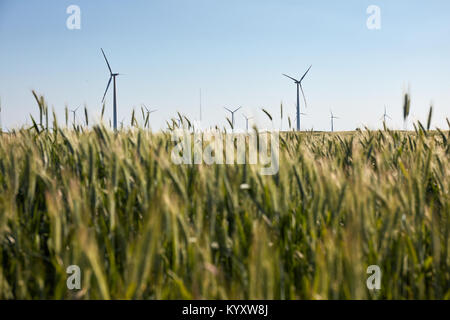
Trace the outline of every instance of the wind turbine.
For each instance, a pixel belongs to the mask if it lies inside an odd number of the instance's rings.
[[[253,117],[247,117],[244,113],[243,116],[246,120],[246,130],[248,133],[248,123],[250,119],[253,119]]]
[[[76,109],[70,111],[73,113],[73,126],[75,126],[76,120],[76,113],[79,108],[78,106]]]
[[[234,115],[237,111],[241,109],[243,107],[240,107],[236,109],[233,111],[225,107],[224,108],[231,113],[232,117],[232,126],[234,131]]]
[[[386,118],[388,118],[392,120],[392,118],[387,114],[386,105],[384,108],[384,113],[382,117],[379,119],[383,119],[383,122],[386,123]]]
[[[153,109],[153,110],[148,109],[146,105],[143,105],[147,112],[147,114],[144,127],[146,126],[148,127],[149,118],[150,114],[154,113],[154,112],[158,111],[157,109]]]
[[[338,117],[334,116],[333,112],[330,110],[331,116],[331,132],[334,132],[334,119],[339,119]]]
[[[300,91],[301,89],[304,100],[305,104],[305,109],[307,106],[307,104],[305,96],[302,85],[302,82],[305,77],[311,68],[312,66],[312,64],[301,78],[302,79],[298,80],[285,74],[282,74],[286,77],[292,80],[296,83],[297,87],[297,111],[296,109],[297,115],[297,131],[300,131]]]
[[[146,105],[143,105],[147,112],[147,114],[150,114],[155,112],[159,110],[157,109],[151,109],[153,110],[148,109]]]
[[[106,94],[109,88],[111,81],[112,79],[113,81],[113,118],[114,130],[117,131],[117,113],[116,92],[116,76],[120,75],[118,74],[120,73],[113,73],[111,69],[110,65],[102,48],[101,49],[101,50],[107,65],[110,72],[110,77],[103,97],[102,102],[103,103],[105,99]]]

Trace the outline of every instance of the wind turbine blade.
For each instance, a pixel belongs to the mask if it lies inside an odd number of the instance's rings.
[[[298,80],[285,74],[282,74],[282,75],[295,81],[296,82],[300,82]]]
[[[105,92],[103,97],[102,102],[103,103],[108,90],[112,79],[112,75],[109,79]]]
[[[300,82],[300,86],[303,97],[305,104],[305,108],[307,108],[307,104],[306,99],[303,88]]]
[[[312,66],[312,64],[305,73],[300,80],[300,83],[302,81],[310,70]]]
[[[105,105],[103,102],[102,104],[101,119],[103,119],[105,109]]]
[[[229,109],[225,107],[223,108],[225,109],[231,113],[232,113],[234,112]]]
[[[109,63],[104,52],[102,48],[101,49],[102,53],[107,64],[109,70],[112,75],[112,71]]]
[[[232,112],[234,113],[241,109],[243,107],[240,107],[235,110]]]
[[[392,118],[388,115],[386,115],[386,117],[392,120]]]

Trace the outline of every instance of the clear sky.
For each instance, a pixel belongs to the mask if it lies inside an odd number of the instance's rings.
[[[276,120],[274,126],[279,127],[279,104],[283,101],[285,113],[295,119],[296,86],[281,73],[298,77],[312,64],[312,69],[303,83],[308,103],[301,129],[330,130],[329,108],[341,118],[335,122],[335,130],[352,130],[363,124],[375,129],[382,126],[381,118],[385,104],[392,119],[387,125],[402,128],[402,94],[410,85],[412,97],[411,119],[426,122],[430,102],[436,106],[432,125],[447,128],[445,117],[450,117],[450,0],[413,1],[409,0],[347,0],[343,1],[263,0],[160,0],[133,1],[93,0],[50,1],[0,0],[0,93],[3,127],[13,128],[30,122],[29,113],[37,116],[38,110],[30,89],[42,93],[63,123],[66,103],[70,108],[86,104],[92,117],[98,116],[101,110],[101,100],[109,75],[99,47],[104,48],[114,71],[126,74],[117,78],[119,119],[129,122],[132,108],[139,109],[142,103],[160,110],[152,115],[151,126],[157,130],[179,111],[192,119],[199,119],[199,89],[203,92],[203,125],[225,125],[225,106],[231,108],[242,106],[244,114],[253,115],[260,126],[269,126],[261,107],[271,112]],[[81,30],[70,30],[66,27],[67,7],[73,4],[81,8]],[[369,16],[365,11],[370,4],[381,7],[381,30],[369,30],[365,24]],[[112,118],[112,91],[108,93],[106,118]],[[236,117],[236,127],[244,128],[245,122],[241,112]]]

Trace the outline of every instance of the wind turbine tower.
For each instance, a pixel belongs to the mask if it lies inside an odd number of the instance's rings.
[[[334,116],[333,112],[331,111],[330,110],[331,116],[331,132],[334,132],[334,119],[339,119],[338,117]]]
[[[117,109],[116,88],[116,76],[120,75],[118,74],[120,73],[113,73],[109,63],[103,50],[102,48],[101,50],[107,65],[110,73],[110,77],[103,97],[102,102],[103,103],[105,99],[106,94],[109,88],[111,81],[112,79],[113,81],[113,126],[115,131],[117,131]]]
[[[246,130],[248,133],[248,124],[250,119],[253,119],[253,117],[247,117],[244,113],[243,117],[245,118],[246,122]]]
[[[297,108],[296,112],[297,122],[297,131],[300,131],[300,89],[301,91],[304,99],[305,105],[305,109],[307,106],[307,104],[304,92],[302,85],[302,82],[307,74],[310,70],[312,66],[313,65],[311,65],[302,77],[298,80],[288,75],[284,74],[283,75],[288,78],[294,81],[297,87]]]
[[[383,122],[386,123],[386,118],[388,118],[392,120],[392,118],[387,114],[387,110],[385,105],[384,109],[384,113],[382,117],[380,118],[383,119]]]

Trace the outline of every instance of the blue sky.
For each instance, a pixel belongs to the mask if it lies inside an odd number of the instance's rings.
[[[31,94],[31,88],[43,94],[62,122],[64,118],[64,106],[86,105],[92,118],[98,116],[101,110],[101,99],[108,80],[108,72],[99,48],[104,48],[114,71],[126,74],[117,78],[119,119],[129,122],[132,108],[139,109],[142,103],[160,110],[152,116],[151,126],[157,130],[179,111],[192,119],[199,119],[199,89],[203,92],[203,127],[215,124],[225,125],[225,107],[243,106],[243,112],[254,116],[259,126],[271,126],[259,108],[263,107],[275,115],[275,127],[279,127],[279,104],[283,101],[285,113],[295,119],[296,87],[282,73],[298,77],[312,64],[312,69],[303,83],[308,102],[307,116],[302,119],[302,129],[330,130],[329,108],[340,118],[335,124],[335,130],[350,130],[363,125],[379,129],[385,104],[392,119],[387,125],[402,129],[402,94],[410,86],[412,97],[411,120],[426,121],[429,106],[432,101],[435,107],[433,125],[446,128],[445,118],[450,116],[450,2],[446,0],[415,1],[397,0],[383,1],[379,0],[313,1],[289,0],[191,0],[114,1],[94,0],[49,1],[0,0],[0,93],[3,127],[13,128],[30,122],[29,114],[38,115],[38,110]],[[68,30],[66,8],[73,3],[81,8],[81,30]],[[381,9],[381,30],[369,30],[366,26],[368,5],[378,5]],[[107,96],[106,118],[112,118],[112,91]],[[245,119],[240,114],[236,116],[237,127],[244,128]],[[287,127],[286,118],[282,127]]]

